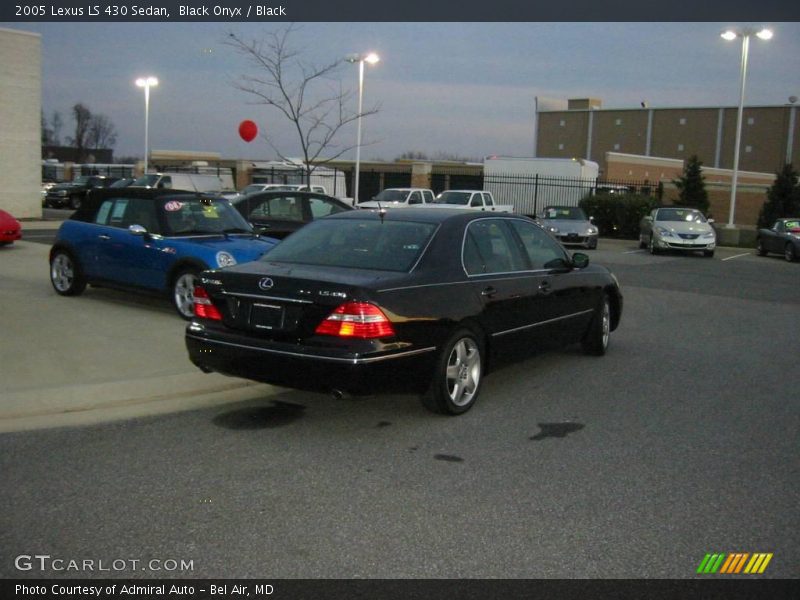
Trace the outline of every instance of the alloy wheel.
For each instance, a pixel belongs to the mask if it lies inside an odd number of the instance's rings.
[[[480,351],[475,341],[466,337],[458,340],[452,350],[449,357],[446,371],[447,387],[448,393],[453,404],[460,407],[470,404],[478,389],[481,375],[481,362]]]

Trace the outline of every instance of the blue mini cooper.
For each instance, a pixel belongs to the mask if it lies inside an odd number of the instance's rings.
[[[279,242],[272,238],[259,236],[230,203],[224,198],[188,192],[130,188],[94,190],[72,217],[61,225],[49,255],[51,283],[57,293],[65,296],[80,295],[89,284],[169,294],[178,313],[186,320],[194,315],[194,286],[196,277],[201,271],[229,266],[257,259]]]

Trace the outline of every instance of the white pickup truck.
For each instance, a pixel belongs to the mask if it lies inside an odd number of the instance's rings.
[[[499,205],[495,203],[491,193],[483,190],[447,190],[437,196],[432,205],[441,207],[502,212],[514,212],[513,205]]]
[[[434,201],[434,195],[432,190],[423,188],[386,188],[369,201],[363,202],[357,204],[357,208],[392,208],[418,206],[430,204]]]

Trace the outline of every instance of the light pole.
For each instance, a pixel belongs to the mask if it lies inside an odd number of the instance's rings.
[[[738,171],[741,137],[741,133],[746,75],[748,59],[750,37],[754,35],[764,40],[770,40],[773,35],[772,31],[766,28],[757,31],[750,28],[739,30],[726,30],[720,36],[727,41],[732,41],[740,37],[742,38],[742,52],[740,76],[740,96],[737,117],[732,181],[731,186],[731,196],[729,213],[728,228],[733,228],[738,177]]]
[[[158,85],[158,78],[150,76],[145,78],[138,78],[135,83],[139,87],[143,87],[145,91],[145,145],[144,166],[144,170],[143,174],[147,174],[148,168],[149,144],[149,107],[150,87],[154,87]]]
[[[354,205],[358,204],[359,200],[360,151],[361,147],[361,124],[363,91],[364,69],[364,62],[372,64],[379,62],[380,58],[376,53],[369,53],[365,55],[353,54],[346,56],[347,62],[354,63],[358,62],[359,66],[358,110],[357,117],[357,133],[356,156],[353,197]]]

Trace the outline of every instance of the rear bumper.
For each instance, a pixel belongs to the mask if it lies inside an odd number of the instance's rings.
[[[191,362],[205,372],[214,372],[295,389],[324,392],[338,390],[355,395],[382,393],[419,393],[427,389],[432,376],[436,348],[407,348],[385,352],[359,355],[348,352],[260,340],[256,341],[232,334],[222,334],[207,329],[201,324],[194,322],[187,326],[185,340]]]

